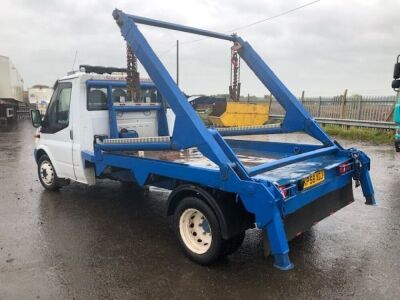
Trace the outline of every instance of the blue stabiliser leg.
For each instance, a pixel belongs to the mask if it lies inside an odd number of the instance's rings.
[[[370,168],[370,160],[368,156],[363,152],[358,150],[353,150],[352,155],[355,160],[355,173],[354,178],[356,182],[356,186],[361,185],[362,190],[364,196],[366,200],[365,204],[370,205],[376,205],[376,199],[375,201],[374,191],[372,183],[369,172]]]
[[[288,243],[285,232],[284,227],[280,214],[277,209],[271,222],[266,225],[263,229],[263,231],[267,236],[270,247],[275,260],[274,265],[277,269],[287,271],[293,268],[295,266],[291,262],[288,255],[289,251]]]
[[[376,199],[375,201],[374,191],[371,179],[368,170],[361,170],[360,179],[361,186],[362,188],[363,194],[366,200],[365,204],[370,205],[376,205]]]
[[[289,247],[283,221],[281,215],[283,198],[277,187],[273,185],[269,186],[264,184],[253,184],[243,189],[243,194],[239,194],[247,211],[255,214],[257,227],[262,229],[264,234],[263,241],[269,245],[264,244],[264,250],[269,249],[274,257],[274,265],[277,269],[286,271],[291,269],[294,267],[289,258]],[[270,254],[268,250],[268,255]]]

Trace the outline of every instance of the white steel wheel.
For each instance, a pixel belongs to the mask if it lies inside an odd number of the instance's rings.
[[[200,198],[191,196],[189,196],[180,200],[174,212],[174,229],[181,246],[185,254],[193,261],[202,265],[210,265],[225,256],[224,249],[224,243],[222,236],[218,218],[214,212],[208,204]]]
[[[198,254],[202,254],[206,253],[209,249],[211,245],[212,241],[212,235],[211,228],[209,222],[202,212],[194,208],[187,208],[181,215],[179,221],[179,230],[182,241],[183,241],[188,249],[194,253]]]
[[[57,175],[56,171],[49,158],[47,155],[43,155],[39,158],[38,165],[38,176],[41,183],[44,188],[50,191],[54,191],[58,190],[61,186],[60,180]]]
[[[43,183],[48,186],[51,186],[55,179],[55,173],[53,167],[49,161],[45,160],[40,164],[40,172],[39,170],[40,177]]]

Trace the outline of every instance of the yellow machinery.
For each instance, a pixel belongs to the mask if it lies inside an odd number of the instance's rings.
[[[248,126],[261,125],[265,124],[268,120],[269,116],[269,105],[265,103],[256,104],[258,103],[237,102],[229,101],[228,102],[217,104],[215,105],[213,110],[208,117],[209,122],[216,127],[227,127]]]
[[[240,89],[241,85],[240,80],[240,60],[239,49],[234,45],[231,49],[231,83],[229,87],[230,101],[222,103],[214,103],[213,109],[208,118],[209,122],[216,127],[229,127],[248,126],[263,125],[268,121],[269,115],[269,105],[265,103],[257,103],[239,102],[240,98]]]

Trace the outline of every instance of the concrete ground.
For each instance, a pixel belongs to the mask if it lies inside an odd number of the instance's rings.
[[[167,192],[152,188],[149,194],[131,194],[122,190],[117,182],[102,181],[94,187],[72,184],[58,192],[51,193],[44,190],[38,181],[32,153],[34,130],[26,120],[16,126],[0,132],[0,299],[112,299],[165,298],[188,299],[206,298],[213,299],[250,299],[305,298],[342,299],[350,298],[363,299],[400,299],[400,154],[395,153],[392,146],[376,146],[346,141],[345,146],[355,146],[367,152],[372,159],[372,175],[379,207],[365,206],[360,189],[355,190],[356,202],[316,225],[313,229],[294,240],[290,245],[290,256],[296,267],[288,273],[273,269],[271,258],[263,258],[260,231],[254,230],[248,231],[243,245],[238,252],[213,267],[204,267],[194,264],[184,257],[169,226],[169,221],[165,216]]]

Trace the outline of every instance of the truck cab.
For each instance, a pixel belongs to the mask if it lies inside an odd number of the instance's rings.
[[[400,65],[399,58],[400,60],[400,55],[398,55],[397,58],[394,68],[393,76],[392,87],[397,93],[397,103],[395,104],[393,116],[393,120],[396,124],[397,128],[396,127],[395,140],[395,148],[396,152],[400,152],[400,93],[399,95],[400,87]]]
[[[81,151],[94,151],[94,137],[110,136],[115,138],[168,136],[172,130],[174,115],[151,80],[143,78],[140,82],[140,96],[137,101],[128,100],[126,77],[121,73],[104,74],[100,67],[96,67],[98,73],[82,71],[60,78],[55,84],[53,94],[47,110],[41,121],[35,137],[35,158],[38,164],[39,178],[44,187],[58,188],[70,180],[92,185],[96,182],[93,168],[86,168],[82,159]],[[116,115],[111,121],[109,109]],[[39,114],[33,110],[33,114]]]

